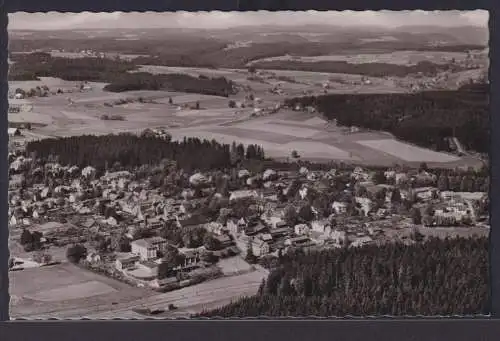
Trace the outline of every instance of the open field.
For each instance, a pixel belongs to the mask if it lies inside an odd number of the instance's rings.
[[[215,308],[243,296],[249,296],[256,293],[263,278],[267,277],[267,272],[263,270],[257,270],[239,275],[229,277],[225,277],[166,293],[156,293],[147,289],[130,288],[141,290],[145,293],[141,297],[137,295],[126,302],[118,300],[116,305],[110,304],[114,299],[109,296],[107,301],[101,305],[92,307],[82,304],[74,303],[58,310],[50,311],[46,310],[35,313],[15,313],[15,307],[20,304],[18,296],[14,297],[11,313],[13,317],[38,318],[56,317],[61,318],[84,318],[98,319],[121,318],[145,318],[141,315],[136,313],[132,309],[142,308],[167,309],[169,304],[174,304],[179,308],[174,315],[187,315],[201,311],[207,308]]]
[[[28,317],[41,314],[48,315],[55,312],[59,312],[78,307],[83,311],[95,311],[96,307],[100,309],[110,309],[112,302],[126,303],[142,298],[151,294],[149,290],[131,287],[126,284],[93,273],[70,264],[66,263],[59,265],[28,269],[10,273],[10,294],[14,299],[11,303],[11,317]]]
[[[289,158],[294,149],[305,160],[317,161],[334,160],[357,163],[388,165],[399,163],[429,162],[456,166],[462,162],[459,158],[418,148],[395,140],[392,136],[382,132],[365,132],[346,134],[345,129],[335,126],[318,115],[282,110],[272,116],[250,117],[253,108],[237,109],[228,107],[229,100],[242,101],[246,93],[244,90],[230,98],[168,91],[133,91],[118,93],[111,93],[103,91],[104,83],[90,83],[91,90],[29,99],[33,104],[33,112],[24,112],[9,115],[10,121],[38,123],[46,125],[25,133],[25,139],[40,138],[50,136],[66,136],[86,134],[102,134],[126,132],[137,133],[147,128],[166,127],[175,139],[182,139],[186,136],[213,139],[226,143],[260,144],[264,149],[267,156],[282,159]],[[269,84],[247,80],[248,74],[246,70],[150,66],[143,66],[147,72],[167,73],[171,72],[190,73],[212,77],[224,76],[240,85],[252,87],[255,97],[260,99],[259,108],[273,107],[287,97],[301,95],[304,89],[312,90],[314,95],[322,92],[321,82],[329,80],[335,84],[335,92],[377,92],[381,86],[394,87],[390,80],[379,79],[380,86],[376,84],[372,87],[355,87],[350,90],[344,89],[351,80],[359,80],[359,76],[311,72],[266,70],[264,74],[270,75]],[[36,84],[52,87],[62,85],[69,89],[78,87],[79,82],[66,82],[51,78],[44,78]],[[276,95],[268,92],[282,75],[302,84],[279,81],[286,95]],[[123,120],[101,120],[103,114],[110,116],[120,116]],[[183,109],[182,105],[194,106],[198,102],[201,110]],[[25,83],[34,87],[34,82],[10,82],[16,86],[21,86]]]
[[[31,295],[25,295],[25,298],[36,301],[47,302],[68,301],[66,300],[84,299],[95,296],[106,295],[118,291],[113,288],[101,282],[95,281],[89,281],[81,283],[67,286],[63,288],[50,289],[48,290],[37,292]]]
[[[425,149],[407,144],[402,142],[390,139],[392,140],[369,140],[359,141],[357,142],[363,145],[381,151],[399,158],[405,161],[414,162],[450,162],[457,161],[458,157]]]
[[[246,262],[243,258],[239,256],[234,256],[236,257],[231,257],[223,259],[219,259],[218,266],[222,271],[224,275],[228,275],[250,271],[252,268],[250,264]]]

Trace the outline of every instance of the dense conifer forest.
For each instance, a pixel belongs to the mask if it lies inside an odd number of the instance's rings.
[[[488,238],[458,239],[429,239],[428,241],[407,246],[397,243],[392,243],[381,246],[367,246],[360,248],[345,248],[305,253],[299,250],[284,255],[272,265],[272,270],[267,279],[262,284],[257,295],[245,298],[211,311],[205,311],[200,315],[207,317],[306,316],[385,315],[448,315],[487,314],[489,294],[488,273]]]
[[[460,90],[428,91],[412,94],[383,94],[327,95],[315,97],[305,97],[289,99],[285,102],[292,107],[298,104],[305,106],[313,105],[330,120],[335,119],[340,126],[355,126],[367,129],[390,132],[398,138],[431,149],[446,151],[450,151],[449,137],[456,137],[466,149],[482,153],[488,153],[490,147],[489,134],[489,86],[485,84],[463,86]]]
[[[388,76],[399,77],[404,77],[413,74],[421,73],[427,76],[434,76],[440,72],[447,71],[456,72],[462,69],[457,66],[449,64],[437,64],[426,61],[420,62],[414,65],[401,65],[386,63],[371,63],[355,64],[342,61],[317,61],[311,62],[288,60],[268,60],[266,61],[259,61],[253,64],[256,68],[262,69],[285,70],[292,70],[312,72],[322,72],[337,73],[356,74],[374,77],[384,77]]]
[[[155,137],[137,136],[130,134],[120,134],[118,135],[92,136],[91,135],[42,140],[29,142],[26,147],[27,153],[45,161],[56,160],[63,165],[75,165],[81,167],[90,166],[94,167],[99,171],[116,166],[115,168],[133,168],[145,165],[157,165],[162,160],[167,159],[176,161],[178,167],[188,172],[221,169],[229,168],[233,163],[230,145],[220,144],[214,140],[210,141],[197,138],[186,138],[181,141],[172,141]],[[253,159],[257,160],[265,158],[263,148],[251,144],[245,149],[241,146],[242,151],[238,156],[243,159]]]

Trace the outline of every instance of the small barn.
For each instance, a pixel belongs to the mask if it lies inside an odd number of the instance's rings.
[[[17,136],[21,136],[21,130],[17,128],[8,128],[8,136],[12,136],[10,137]]]

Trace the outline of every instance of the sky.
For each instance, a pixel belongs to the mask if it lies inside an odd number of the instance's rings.
[[[239,26],[275,25],[286,26],[295,26],[311,24],[329,24],[339,26],[377,26],[391,28],[408,25],[433,25],[447,27],[467,26],[471,25],[487,28],[489,12],[482,10],[474,11],[436,11],[430,12],[420,11],[345,11],[269,12],[265,11],[249,12],[172,12],[158,13],[154,12],[134,13],[115,12],[111,13],[93,13],[89,12],[73,13],[60,13],[56,12],[42,13],[29,13],[21,12],[9,14],[9,30],[61,30],[80,29],[177,28],[212,29],[221,29]]]

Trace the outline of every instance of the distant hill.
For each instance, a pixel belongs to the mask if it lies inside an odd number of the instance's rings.
[[[474,45],[487,45],[489,38],[489,29],[475,26],[449,27],[427,26],[403,26],[392,29],[374,26],[353,28],[333,25],[306,25],[289,27],[264,25],[265,26],[248,26],[209,30],[160,28],[150,29],[98,29],[42,31],[10,30],[11,39],[77,39],[100,38],[118,38],[126,36],[135,36],[142,39],[164,39],[173,37],[192,36],[203,38],[215,38],[219,40],[233,41],[250,40],[256,43],[284,42],[297,43],[312,41],[328,43],[356,41],[362,39],[373,39],[379,37],[390,36],[399,41],[426,43],[434,41],[439,41],[449,44]]]

